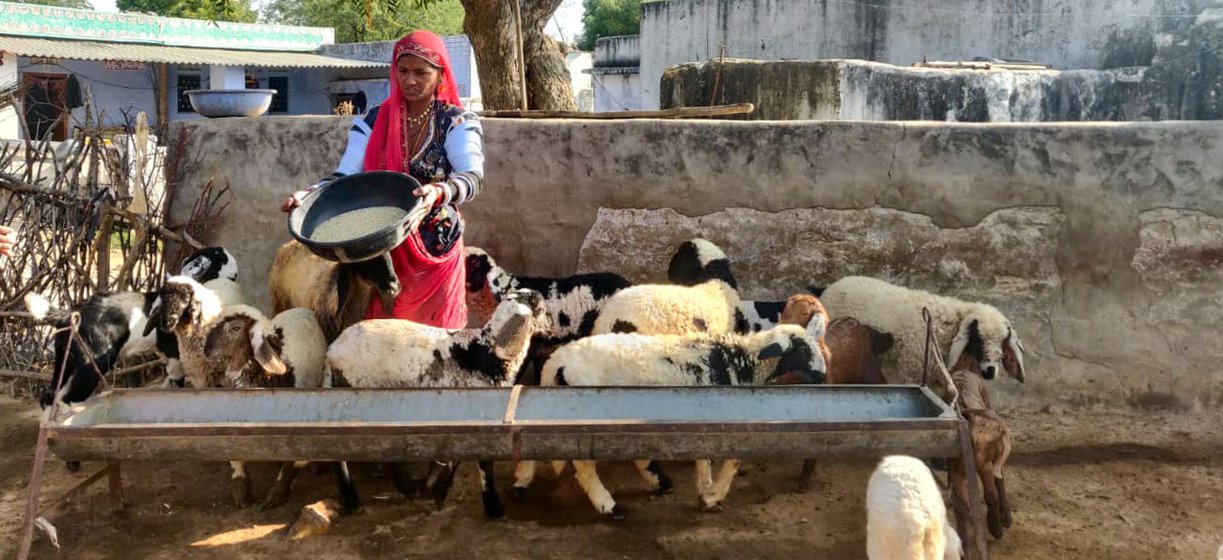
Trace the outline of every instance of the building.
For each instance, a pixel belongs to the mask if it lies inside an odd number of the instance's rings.
[[[477,111],[482,108],[479,79],[477,72],[474,52],[470,42],[465,35],[443,37],[461,99],[465,106]],[[391,59],[395,40],[374,42],[336,44],[324,45],[320,50],[321,54],[340,58],[385,63]],[[363,93],[371,107],[381,103],[389,94],[389,83],[386,79],[387,75],[384,71],[378,78],[370,79],[336,78],[330,85],[331,91],[341,96],[355,95],[359,92]]]
[[[386,61],[357,60],[319,53],[321,48],[334,42],[333,29],[274,25],[225,23],[0,2],[0,91],[17,92],[19,104],[0,109],[0,138],[21,138],[25,129],[36,135],[47,133],[55,140],[64,140],[83,119],[86,88],[108,125],[120,125],[128,115],[145,112],[151,124],[197,118],[184,92],[193,89],[267,88],[277,90],[268,114],[330,114],[337,103],[346,100],[346,82],[372,80],[385,84],[389,66]],[[68,111],[69,119],[58,118]]]
[[[596,42],[592,67],[587,71],[591,74],[594,97],[594,112],[624,111],[640,109],[643,104],[641,98],[640,39],[638,35],[599,38]]]

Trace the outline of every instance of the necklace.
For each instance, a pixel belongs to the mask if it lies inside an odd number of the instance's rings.
[[[429,103],[429,105],[425,111],[415,117],[409,116],[406,118],[407,124],[412,127],[416,127],[426,122],[426,121],[433,111],[433,103]]]

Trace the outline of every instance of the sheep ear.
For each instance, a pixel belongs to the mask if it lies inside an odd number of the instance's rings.
[[[818,341],[824,338],[827,326],[824,314],[816,313],[811,318],[806,327],[806,331],[814,340]]]
[[[757,360],[761,360],[780,357],[784,354],[784,350],[781,344],[777,342],[774,342],[761,350],[757,356]]]
[[[954,369],[962,356],[968,344],[971,328],[967,325],[962,325],[959,331],[956,335],[951,344],[946,365],[950,369]]]
[[[162,300],[160,296],[155,299],[146,317],[145,326],[143,332],[143,336],[149,336],[157,327],[157,319],[159,319],[162,313]]]
[[[261,325],[257,324],[252,328],[251,335],[251,340],[254,357],[263,369],[271,374],[282,375],[287,372],[287,367],[279,354],[269,341],[267,336],[263,335],[263,330]]]
[[[1023,345],[1018,336],[1012,329],[1003,346],[1003,365],[1009,375],[1021,383],[1025,383],[1025,371],[1023,355],[1024,351]]]

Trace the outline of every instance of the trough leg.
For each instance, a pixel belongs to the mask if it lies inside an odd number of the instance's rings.
[[[804,460],[798,481],[798,491],[801,493],[806,493],[811,489],[813,482],[816,465],[816,459],[808,459]]]
[[[125,508],[120,463],[118,462],[110,462],[108,468],[109,493],[112,513],[117,513],[122,512]]]
[[[337,477],[337,481],[341,498],[342,513],[352,513],[356,511],[360,508],[360,501],[357,489],[351,478],[349,467],[347,462],[337,462],[335,466]]]
[[[24,524],[22,535],[17,556],[18,560],[26,560],[29,556],[35,529],[35,523],[38,513],[38,506],[41,489],[41,485],[47,445],[48,431],[44,424],[39,430],[31,476],[27,489],[27,500]]]
[[[951,489],[953,510],[955,514],[957,527],[963,546],[965,560],[987,560],[988,556],[982,523],[980,508],[981,490],[978,484],[970,435],[966,422],[961,421],[959,430],[961,447],[961,456],[948,459],[948,479]]]

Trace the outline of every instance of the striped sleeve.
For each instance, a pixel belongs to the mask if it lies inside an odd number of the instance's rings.
[[[452,171],[446,181],[446,204],[462,204],[471,200],[479,193],[483,186],[484,174],[484,156],[482,150],[482,127],[477,116],[470,112],[465,112],[453,118],[443,146]]]

